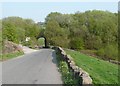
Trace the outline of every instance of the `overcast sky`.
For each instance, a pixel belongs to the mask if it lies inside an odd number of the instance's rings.
[[[102,10],[107,11],[105,10],[112,12],[117,12],[118,10],[118,2],[5,2],[3,3],[2,4],[2,18],[4,18],[10,16],[18,16],[24,18],[30,18],[34,20],[35,22],[44,21],[45,17],[51,12],[69,13],[74,13],[78,11],[83,12],[89,10]]]

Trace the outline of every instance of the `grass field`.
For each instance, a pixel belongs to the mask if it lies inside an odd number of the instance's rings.
[[[5,60],[11,59],[24,54],[23,52],[14,52],[16,53],[12,53],[0,55],[0,60],[4,61]]]
[[[106,61],[101,60],[94,57],[88,56],[77,51],[76,51],[65,49],[66,53],[72,56],[76,64],[77,65],[81,68],[83,69],[90,74],[90,75],[93,80],[93,84],[117,84],[118,82],[118,66],[115,64],[110,63]]]

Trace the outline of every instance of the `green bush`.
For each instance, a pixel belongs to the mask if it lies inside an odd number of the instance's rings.
[[[45,43],[45,39],[43,38],[39,38],[37,41],[39,46],[44,46],[45,45],[44,41]]]
[[[105,48],[105,57],[107,57],[114,60],[117,60],[118,56],[118,51],[117,46],[113,45],[107,45]]]
[[[16,43],[20,42],[18,40],[18,35],[16,34],[17,32],[16,27],[10,23],[8,23],[5,25],[3,24],[2,36],[4,40],[5,39]]]
[[[64,84],[64,86],[76,86],[78,84],[78,80],[74,79],[73,77],[73,73],[68,71],[70,70],[69,69],[67,63],[64,61],[63,60],[61,57],[60,53],[56,50],[57,52],[56,51],[57,59],[58,63],[57,61],[59,70],[60,71],[62,75],[62,79]]]
[[[72,76],[72,73],[69,72],[68,66],[66,62],[62,61],[61,61],[59,65],[60,71],[62,74],[62,78],[64,82],[65,85],[72,84],[70,85],[75,85],[75,81]]]
[[[61,61],[59,66],[60,66],[61,73],[64,75],[68,73],[68,67],[66,63],[67,62]]]
[[[37,44],[38,46],[38,42],[36,38],[32,37],[31,36],[30,40],[23,43],[24,46],[27,46],[34,49]]]
[[[84,44],[83,39],[79,38],[73,38],[75,39],[71,39],[70,44],[70,48],[73,49],[79,50],[84,49]]]
[[[102,48],[98,50],[97,53],[98,56],[104,57],[105,53],[105,52],[103,48]]]
[[[118,50],[116,45],[109,45],[105,46],[105,47],[100,49],[97,51],[97,55],[103,58],[103,57],[107,59],[117,60],[118,56]]]

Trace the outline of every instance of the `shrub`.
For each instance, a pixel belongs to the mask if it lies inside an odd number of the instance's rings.
[[[32,37],[31,36],[30,40],[23,43],[24,46],[27,46],[34,49],[37,44],[38,46],[38,42],[36,38]]]
[[[57,59],[58,63],[57,61],[59,69],[59,71],[60,71],[62,75],[62,79],[64,84],[64,86],[76,86],[78,84],[78,80],[74,79],[72,75],[74,73],[70,72],[69,73],[69,69],[67,63],[64,61],[63,60],[61,57],[60,52],[56,50],[57,52],[56,51]]]
[[[109,58],[110,59],[116,60],[118,56],[118,50],[116,45],[107,45],[105,48],[105,56]]]
[[[102,48],[98,50],[97,53],[98,56],[104,57],[105,53],[105,52],[103,48]]]
[[[106,47],[102,48],[97,51],[97,55],[103,58],[104,57],[106,59],[110,59],[117,60],[118,56],[118,50],[116,45],[107,45]]]
[[[65,85],[72,84],[70,85],[75,85],[75,81],[72,76],[72,73],[70,72],[69,71],[67,63],[63,61],[61,61],[59,66],[60,70],[60,71],[62,74],[62,78]]]
[[[3,39],[5,39],[16,43],[20,42],[18,40],[18,34],[16,33],[17,31],[15,26],[9,23],[8,22],[5,26],[3,23],[3,28],[2,33]]]
[[[79,38],[73,38],[75,39],[71,39],[70,43],[70,47],[71,49],[75,49],[80,50],[84,48],[84,44],[83,39]]]

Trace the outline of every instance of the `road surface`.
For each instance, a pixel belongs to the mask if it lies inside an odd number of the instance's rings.
[[[32,49],[28,47],[24,46],[21,45],[20,47],[22,48],[24,53],[26,54],[38,51],[39,50]]]
[[[6,61],[5,60],[2,64],[2,83],[5,84],[62,84],[61,75],[58,71],[58,69],[56,65],[56,60],[55,51],[51,49],[41,49],[41,50],[27,54],[23,56]]]

